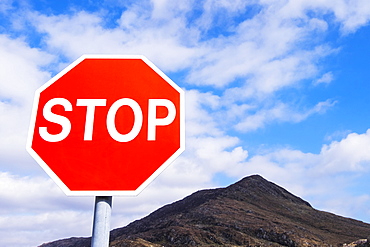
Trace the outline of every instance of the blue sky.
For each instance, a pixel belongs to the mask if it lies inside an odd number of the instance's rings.
[[[339,1],[321,0],[304,1],[298,0],[233,0],[176,1],[162,0],[117,1],[112,0],[90,1],[2,0],[0,4],[0,136],[0,212],[1,246],[34,246],[57,239],[74,236],[87,236],[91,234],[93,197],[67,197],[30,156],[25,149],[33,98],[35,90],[83,54],[143,54],[186,91],[186,151],[137,197],[115,197],[113,203],[112,228],[123,226],[166,204],[182,198],[196,190],[229,185],[246,176],[258,173],[310,202],[315,208],[370,222],[370,134],[369,71],[370,63],[370,3],[366,0]]]

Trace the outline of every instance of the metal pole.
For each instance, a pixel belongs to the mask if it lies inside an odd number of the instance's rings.
[[[93,229],[92,234],[91,247],[108,247],[109,245],[110,224],[112,204],[112,196],[95,196],[95,205],[94,214]]]

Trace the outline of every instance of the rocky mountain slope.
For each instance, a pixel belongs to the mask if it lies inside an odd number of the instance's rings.
[[[199,191],[181,200],[163,207],[144,218],[136,221],[123,228],[116,229],[111,232],[111,241],[110,246],[120,247],[127,246],[273,246],[342,246],[346,243],[350,243],[359,239],[366,239],[370,234],[370,225],[362,222],[314,209],[309,203],[257,175],[253,175],[225,188],[205,190]],[[71,238],[41,245],[43,247],[90,247],[90,238]],[[364,246],[368,244],[365,240],[360,243]]]

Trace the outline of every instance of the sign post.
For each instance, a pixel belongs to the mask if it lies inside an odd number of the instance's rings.
[[[137,195],[152,181],[175,159],[185,150],[184,92],[169,78],[144,56],[84,55],[78,59],[38,89],[35,94],[27,146],[27,150],[31,155],[67,195],[92,195],[96,197],[93,237],[93,247],[100,247],[99,242],[107,238],[102,232],[110,231],[108,226],[99,222],[109,222],[113,195]]]
[[[94,215],[92,235],[91,243],[91,247],[109,247],[110,222],[112,206],[112,196],[96,196],[95,199]]]

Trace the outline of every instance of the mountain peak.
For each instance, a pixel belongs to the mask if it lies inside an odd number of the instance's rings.
[[[236,183],[231,185],[226,188],[229,194],[238,194],[238,191],[240,197],[245,198],[247,197],[251,201],[255,201],[257,200],[259,204],[261,200],[265,200],[269,201],[277,199],[278,200],[284,200],[289,201],[293,203],[304,205],[311,207],[311,205],[306,201],[294,195],[283,188],[273,183],[268,181],[259,175],[253,175],[246,177]]]

